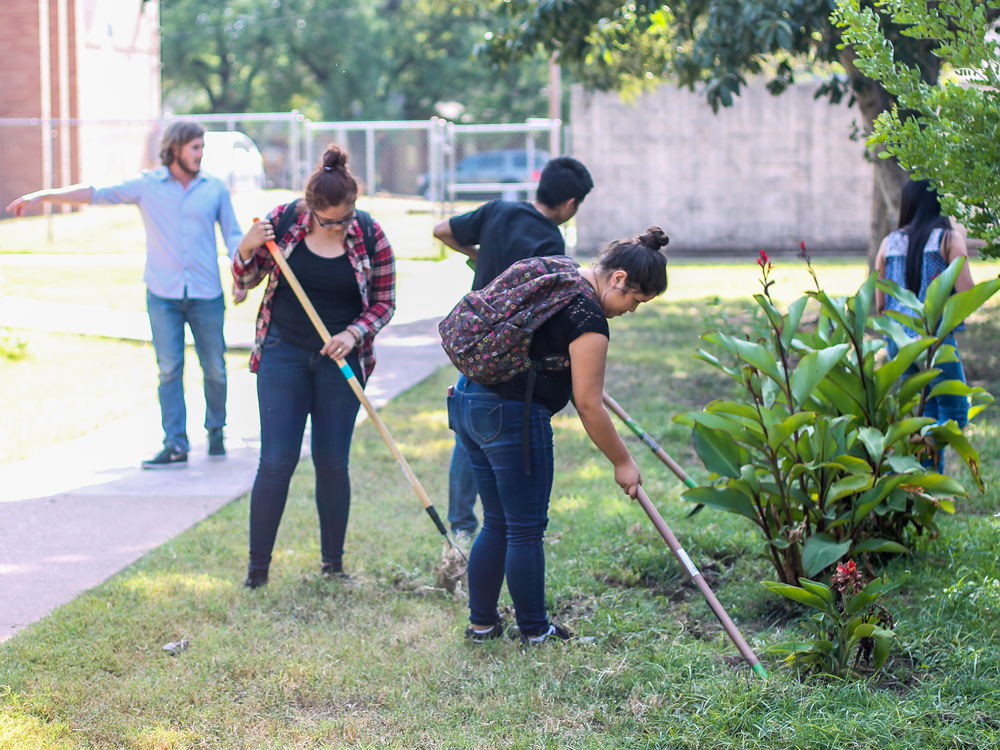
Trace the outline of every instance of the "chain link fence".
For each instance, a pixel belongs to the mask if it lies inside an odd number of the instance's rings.
[[[231,189],[241,223],[289,197],[284,191],[301,191],[328,144],[335,143],[348,150],[351,169],[363,185],[361,206],[375,214],[401,257],[422,258],[439,257],[441,249],[431,235],[435,222],[492,198],[522,199],[532,197],[542,168],[551,156],[563,152],[567,134],[558,119],[501,125],[458,125],[436,117],[426,121],[312,122],[294,111],[281,113],[239,113],[176,116],[198,122],[207,130],[202,170],[223,179]],[[0,208],[28,192],[80,183],[94,185],[113,184],[159,164],[158,147],[160,132],[175,118],[166,117],[158,121],[0,119]],[[54,242],[52,208],[46,203],[44,236],[27,224],[0,238],[0,252],[24,252],[38,242]],[[92,227],[90,236],[77,238],[84,245],[100,246],[102,231]],[[69,235],[67,220],[67,230],[59,232],[60,243]]]

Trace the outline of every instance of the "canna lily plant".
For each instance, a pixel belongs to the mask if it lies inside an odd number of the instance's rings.
[[[938,533],[934,518],[938,511],[955,512],[955,500],[969,495],[958,481],[926,468],[945,445],[951,446],[968,466],[982,491],[978,454],[955,423],[938,424],[921,414],[928,399],[946,393],[973,398],[972,418],[994,400],[984,389],[949,380],[930,386],[940,370],[934,366],[957,356],[953,347],[942,344],[945,336],[1000,289],[1000,279],[985,282],[964,293],[950,294],[964,258],[957,259],[931,283],[924,303],[911,293],[871,275],[852,298],[832,298],[822,290],[803,245],[802,256],[817,286],[780,313],[771,296],[773,264],[762,250],[758,259],[763,290],[753,297],[768,319],[768,335],[751,342],[720,331],[708,331],[701,338],[726,352],[728,363],[702,349],[695,356],[728,374],[740,385],[741,398],[712,401],[701,410],[681,414],[673,419],[692,428],[694,447],[710,475],[709,484],[684,491],[683,498],[697,505],[692,513],[706,507],[743,516],[757,526],[781,584],[795,586],[847,558],[865,553],[906,553],[907,531]],[[914,316],[869,316],[877,284],[913,311]],[[877,364],[886,337],[892,337],[900,348],[896,358]],[[811,299],[820,309],[814,327],[803,326],[803,315]]]

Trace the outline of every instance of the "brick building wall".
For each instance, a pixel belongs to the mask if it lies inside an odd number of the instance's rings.
[[[625,104],[614,93],[587,93],[577,85],[572,92],[573,154],[587,165],[596,184],[577,216],[578,252],[590,253],[607,239],[635,234],[656,223],[671,237],[670,250],[708,253],[795,250],[803,239],[811,250],[831,252],[862,251],[867,248],[872,196],[872,166],[863,158],[864,144],[849,139],[858,110],[814,100],[815,85],[797,84],[780,96],[769,95],[762,82],[752,82],[730,108],[714,114],[702,95],[667,85]]]
[[[102,184],[122,178],[150,165],[151,146],[160,112],[158,0],[2,0],[0,31],[0,65],[6,74],[0,78],[0,118],[18,118],[22,123],[0,123],[0,210],[17,196],[43,188],[46,182],[43,137],[51,141],[51,183],[54,188],[75,183]],[[44,10],[48,18],[47,46],[40,32]],[[75,122],[46,124],[37,121],[46,116]],[[42,61],[47,52],[49,58],[48,75],[43,78]],[[95,120],[118,120],[123,122],[97,124]],[[43,101],[43,90],[49,86],[47,101]]]

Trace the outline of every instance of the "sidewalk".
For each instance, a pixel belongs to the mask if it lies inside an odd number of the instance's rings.
[[[226,461],[208,461],[203,427],[204,403],[200,392],[188,392],[189,435],[193,436],[188,469],[143,472],[138,463],[153,454],[161,441],[158,407],[150,407],[68,443],[53,446],[25,460],[0,469],[0,642],[87,589],[97,585],[143,555],[250,490],[259,458],[259,429],[255,376],[242,371],[229,374],[227,445],[229,456]],[[375,346],[379,364],[365,391],[378,408],[448,363],[438,339],[436,323],[468,288],[472,275],[457,258],[439,263],[402,264],[398,312],[394,322],[380,333]],[[45,318],[60,319],[62,309],[35,303],[35,326]],[[89,312],[91,322],[104,318],[114,324],[114,311]]]

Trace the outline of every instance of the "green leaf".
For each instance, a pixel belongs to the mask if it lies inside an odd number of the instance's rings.
[[[700,423],[696,423],[693,430],[693,440],[695,449],[706,469],[719,475],[734,478],[740,478],[740,467],[743,463],[745,450],[742,451],[733,438],[727,433],[717,429],[710,428]]]
[[[867,450],[870,457],[876,463],[880,462],[884,452],[885,446],[885,437],[878,429],[871,427],[864,427],[857,431],[859,439]]]
[[[832,503],[848,495],[863,491],[869,489],[873,483],[873,478],[869,475],[850,475],[837,481],[829,488],[826,498],[826,503]]]
[[[846,455],[833,458],[832,463],[839,465],[852,474],[857,475],[872,475],[872,466],[866,461],[857,457]]]
[[[949,477],[939,474],[929,472],[923,475],[905,474],[905,480],[901,485],[902,489],[916,488],[953,495],[969,496],[963,486],[957,481]]]
[[[854,323],[854,338],[859,341],[863,340],[866,324],[875,294],[876,286],[878,279],[877,274],[872,273],[861,286],[852,301],[852,306],[855,318]]]
[[[954,259],[945,270],[932,280],[927,289],[924,302],[925,308],[925,317],[933,328],[937,323],[942,314],[946,302],[953,291],[955,283],[961,270],[967,259],[963,255]]]
[[[694,358],[708,363],[720,370],[724,372],[735,380],[742,386],[744,383],[742,373],[737,369],[724,365],[718,358],[702,349],[698,349],[693,356]]]
[[[935,420],[928,417],[915,417],[902,420],[891,425],[886,435],[885,442],[885,447],[891,447],[894,443],[902,438],[905,438],[929,424],[933,424]]]
[[[853,548],[852,554],[862,552],[884,552],[909,553],[909,549],[898,543],[890,540],[871,538],[860,543]]]
[[[991,402],[994,398],[983,387],[972,387],[960,380],[946,380],[934,386],[928,395],[928,400],[937,396],[944,395],[964,396],[967,397],[974,394],[986,394]]]
[[[753,491],[755,493],[759,493],[761,485],[756,473],[756,468],[753,464],[742,465],[740,470],[742,478]]]
[[[748,419],[760,423],[761,419],[756,409],[750,405],[732,401],[716,400],[709,403],[704,407],[704,411],[736,416],[742,419]]]
[[[894,455],[888,457],[886,460],[892,471],[902,474],[911,473],[915,471],[921,472],[925,469],[913,455]]]
[[[936,377],[941,373],[940,369],[932,368],[917,373],[907,378],[903,382],[898,393],[899,404],[903,406],[916,396]]]
[[[764,294],[753,294],[755,300],[765,313],[770,321],[773,329],[780,333],[784,327],[784,321],[782,316],[774,306],[770,302]]]
[[[875,372],[876,386],[877,390],[876,401],[880,404],[896,382],[922,353],[935,343],[934,338],[921,338],[913,341],[900,349],[896,357],[887,362]]]
[[[872,326],[877,330],[886,334],[891,338],[899,349],[913,340],[906,332],[904,326],[891,317],[881,316],[873,319]]]
[[[904,479],[906,475],[898,474],[881,477],[874,487],[869,490],[856,501],[852,521],[856,525],[862,521],[887,495],[898,487]]]
[[[762,345],[735,338],[719,332],[714,331],[703,334],[702,338],[712,343],[722,346],[736,354],[740,359],[749,364],[779,383],[784,382],[773,354]]]
[[[830,605],[834,605],[834,595],[830,587],[820,582],[813,581],[806,578],[799,578],[798,581],[800,586],[807,591],[816,595],[827,601]]]
[[[891,641],[888,639],[877,639],[875,642],[872,655],[872,665],[876,672],[882,669],[889,655],[891,647]]]
[[[969,290],[952,295],[945,304],[940,325],[936,333],[940,337],[944,337],[980,307],[1000,289],[1000,277],[978,284]]]
[[[806,574],[811,578],[830,565],[839,561],[849,550],[852,543],[849,539],[843,542],[838,542],[830,535],[826,533],[818,533],[810,536],[803,545],[801,555]]]
[[[877,281],[878,288],[894,297],[899,302],[903,305],[913,310],[917,315],[922,317],[924,312],[924,305],[913,292],[900,286],[898,283],[885,279]]]
[[[793,408],[799,408],[806,399],[810,396],[817,386],[837,364],[851,348],[850,344],[845,343],[812,352],[808,354],[800,360],[791,376],[791,387],[793,403]]]
[[[710,487],[704,486],[686,490],[682,495],[683,499],[690,502],[700,503],[712,509],[739,514],[759,523],[760,520],[750,497],[743,492],[731,487]]]
[[[780,341],[787,351],[791,345],[792,339],[796,334],[809,298],[804,296],[794,301],[789,307],[784,327],[781,334]]]
[[[799,587],[777,582],[763,581],[762,584],[765,588],[786,598],[815,608],[828,613],[832,612],[831,606],[825,599]]]
[[[773,426],[770,431],[768,437],[768,444],[772,450],[777,450],[783,442],[794,433],[803,427],[814,422],[816,415],[814,412],[799,412],[789,417],[780,423]]]
[[[932,359],[932,366],[936,366],[941,364],[959,362],[960,360],[958,356],[957,350],[953,345],[944,344],[937,348]]]

